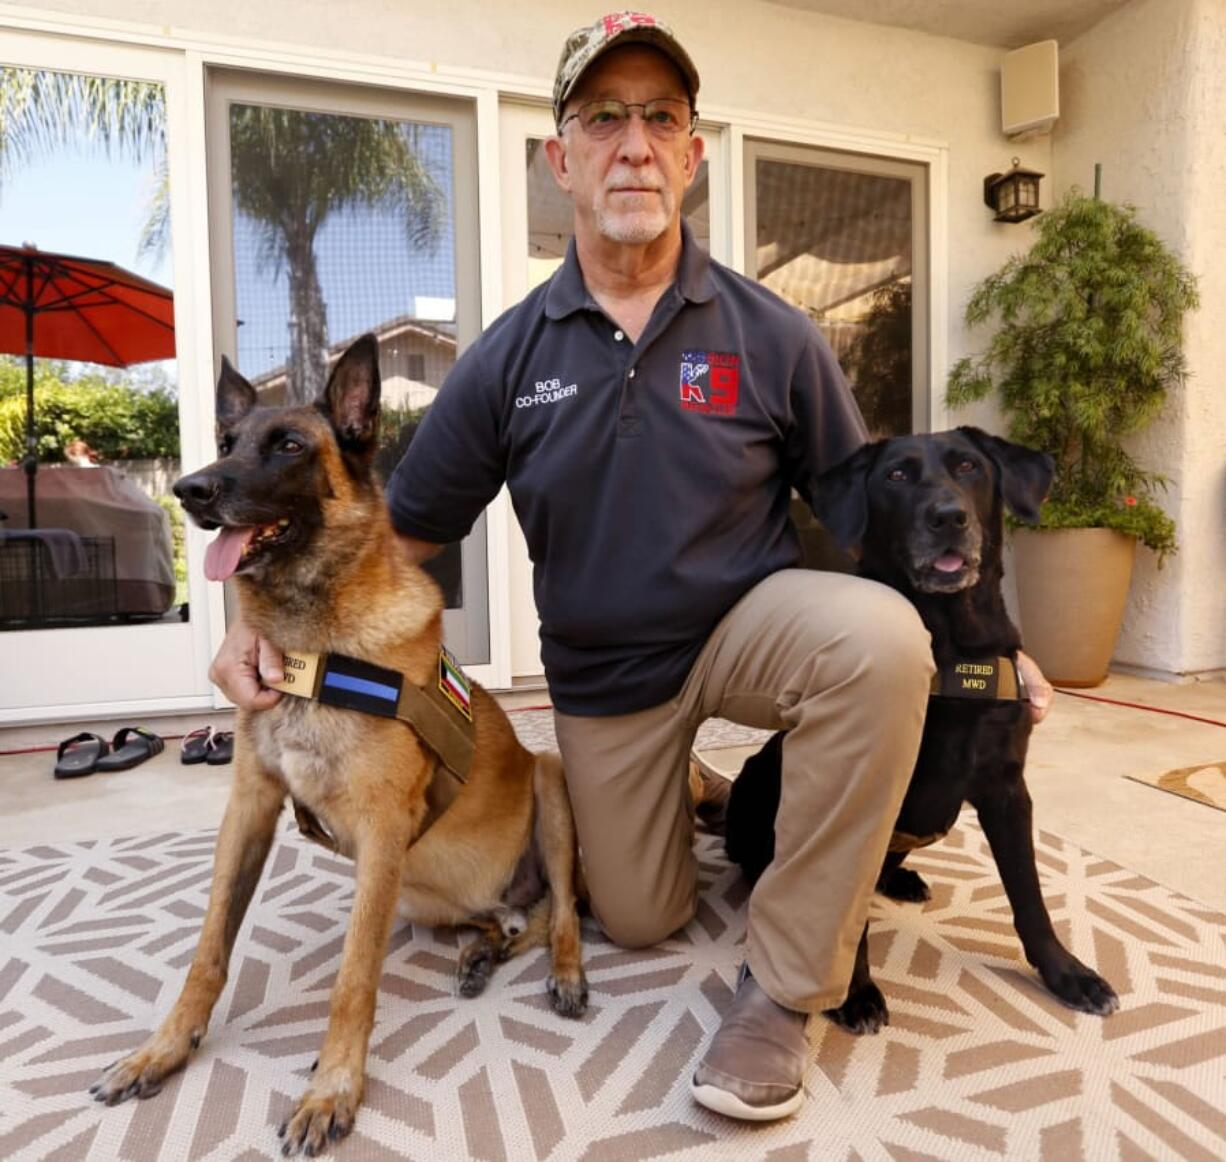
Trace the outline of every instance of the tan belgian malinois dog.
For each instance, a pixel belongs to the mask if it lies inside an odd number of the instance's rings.
[[[480,933],[459,958],[460,992],[480,993],[495,962],[547,942],[552,954],[551,1000],[560,1015],[578,1017],[587,1005],[576,900],[581,890],[574,827],[558,756],[533,756],[519,743],[505,714],[489,694],[473,684],[468,695],[469,764],[462,784],[414,725],[342,705],[286,695],[270,710],[238,713],[233,786],[216,847],[214,875],[202,936],[181,995],[160,1028],[142,1047],[109,1068],[90,1092],[108,1104],[152,1095],[200,1042],[226,978],[231,949],[267,857],[287,795],[305,828],[357,863],[355,896],[325,1036],[312,1082],[281,1130],[284,1154],[315,1153],[351,1130],[363,1090],[365,1061],[385,950],[396,911],[419,923],[475,926]],[[399,550],[371,462],[377,439],[380,385],[376,340],[368,334],[343,354],[314,407],[259,408],[253,387],[225,362],[217,389],[218,461],[176,483],[175,492],[198,525],[221,529],[206,558],[206,574],[216,581],[235,575],[244,622],[290,652],[330,657],[384,677],[369,690],[394,681],[426,691],[439,684],[442,602],[438,587]]]

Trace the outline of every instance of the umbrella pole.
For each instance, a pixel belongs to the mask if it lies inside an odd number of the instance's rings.
[[[22,461],[27,480],[27,503],[28,529],[37,528],[36,517],[36,491],[35,478],[37,470],[36,442],[33,423],[33,355],[27,352],[27,416],[26,455]]]
[[[26,454],[23,464],[27,481],[27,501],[28,529],[36,529],[36,489],[35,478],[37,471],[37,448],[35,434],[34,415],[34,271],[32,259],[26,258],[27,299],[26,308],[27,411],[26,421]]]

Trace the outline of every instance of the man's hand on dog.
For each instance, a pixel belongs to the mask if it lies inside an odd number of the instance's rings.
[[[1048,714],[1054,697],[1054,689],[1044,676],[1035,661],[1019,649],[1017,657],[1017,664],[1030,699],[1030,710],[1032,719],[1036,724],[1042,721]]]
[[[276,704],[282,696],[280,691],[269,688],[268,683],[279,682],[284,677],[282,652],[276,645],[260,637],[240,621],[230,628],[210,668],[209,677],[237,707],[248,710],[265,710]]]

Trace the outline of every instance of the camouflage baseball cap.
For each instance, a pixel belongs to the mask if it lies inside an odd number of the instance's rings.
[[[603,54],[614,47],[629,43],[645,43],[661,51],[676,65],[685,81],[692,102],[699,90],[699,75],[690,57],[677,41],[670,27],[647,13],[626,11],[603,16],[589,26],[577,30],[568,37],[560,57],[553,93],[553,107],[555,123],[560,121],[563,106],[590,65]]]

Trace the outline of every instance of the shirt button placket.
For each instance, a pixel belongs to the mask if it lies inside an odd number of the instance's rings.
[[[633,436],[638,434],[639,418],[635,401],[631,393],[632,383],[636,375],[636,368],[632,366],[625,371],[621,394],[618,428],[620,436]],[[626,341],[626,335],[621,328],[614,330],[614,338],[619,343]]]

